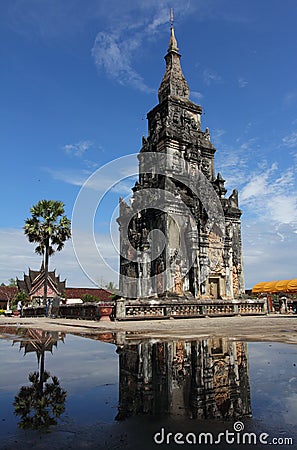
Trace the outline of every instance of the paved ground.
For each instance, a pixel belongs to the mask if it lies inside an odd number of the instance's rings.
[[[260,341],[276,341],[297,344],[297,315],[276,315],[266,316],[245,316],[186,319],[178,319],[139,321],[110,322],[70,319],[30,318],[7,318],[0,316],[0,326],[3,325],[40,328],[44,330],[61,331],[72,333],[94,334],[110,332],[127,332],[127,334],[135,334],[139,338],[157,338],[161,339],[184,338],[200,338],[210,336],[228,336],[239,340]]]

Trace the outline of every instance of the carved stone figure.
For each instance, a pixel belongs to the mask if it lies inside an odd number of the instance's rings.
[[[210,141],[210,132],[208,127],[206,127],[204,135],[205,139]]]
[[[211,231],[209,235],[208,241],[209,245],[209,252],[208,250],[210,268],[211,272],[216,273],[222,273],[224,264],[223,261],[223,244],[221,238]]]
[[[206,159],[202,160],[202,162],[201,169],[204,175],[208,178],[209,178],[210,174],[210,162],[207,160]]]

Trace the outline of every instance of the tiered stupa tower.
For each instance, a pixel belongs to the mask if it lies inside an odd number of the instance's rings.
[[[238,206],[238,194],[235,189],[227,199],[223,176],[219,173],[215,175],[214,157],[216,150],[211,141],[209,129],[201,130],[201,120],[202,108],[189,99],[190,90],[181,68],[178,48],[173,26],[171,26],[168,52],[165,57],[166,70],[158,92],[159,103],[148,113],[148,136],[143,138],[142,147],[139,154],[139,181],[134,185],[130,206],[121,199],[119,216],[121,257],[120,264],[120,291],[124,299],[136,299],[140,305],[150,299],[171,299],[180,303],[191,300],[197,302],[204,300],[231,300],[244,294],[244,284],[241,243],[241,211]]]

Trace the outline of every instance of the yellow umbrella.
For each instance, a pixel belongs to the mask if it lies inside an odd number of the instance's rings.
[[[256,284],[252,289],[252,293],[260,293],[264,292],[263,289],[263,288],[266,283],[267,282],[260,282]]]
[[[269,293],[273,293],[276,292],[276,286],[278,282],[279,281],[269,281],[271,282],[266,282],[263,287],[263,292]]]
[[[287,285],[287,291],[290,292],[297,292],[297,278],[290,280],[289,281]]]
[[[276,288],[276,292],[287,292],[287,287],[290,280],[281,280],[277,283]]]

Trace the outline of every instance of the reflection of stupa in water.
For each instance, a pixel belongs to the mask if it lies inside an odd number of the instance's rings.
[[[136,345],[125,345],[119,348],[120,385],[119,390],[119,411],[117,419],[121,420],[133,415],[139,415],[143,414],[183,416],[194,419],[225,419],[246,417],[251,415],[249,375],[247,355],[247,343],[233,342],[226,338],[210,338],[199,341],[183,342],[153,342],[145,341]]]

